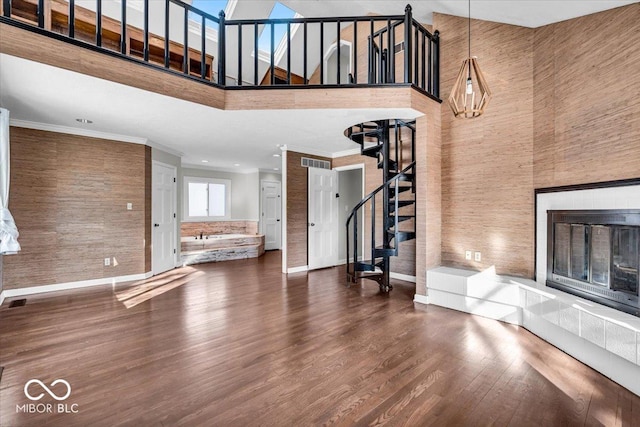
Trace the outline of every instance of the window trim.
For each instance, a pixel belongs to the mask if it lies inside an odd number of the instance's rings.
[[[183,179],[183,216],[182,222],[203,222],[226,221],[231,220],[231,180],[227,179],[196,177],[191,177],[185,176]],[[189,184],[192,183],[220,184],[225,186],[225,216],[189,216]]]

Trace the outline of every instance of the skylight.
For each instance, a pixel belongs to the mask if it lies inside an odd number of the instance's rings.
[[[282,4],[283,3],[276,2],[268,18],[269,19],[290,19],[301,15],[297,15],[295,11]],[[259,39],[258,46],[259,50],[266,52],[271,52],[271,26],[265,26]],[[273,48],[275,51],[280,43],[286,35],[287,31],[287,27],[286,24],[278,24],[274,26],[274,41],[275,45]]]
[[[192,0],[191,5],[195,8],[218,18],[220,11],[225,11],[229,0]],[[191,12],[189,14],[189,19],[200,24],[201,16]],[[206,21],[206,27],[218,29],[218,24],[210,21]]]

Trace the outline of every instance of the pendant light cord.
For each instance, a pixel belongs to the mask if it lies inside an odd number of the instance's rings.
[[[471,77],[471,61],[470,63],[471,55],[471,15],[470,6],[471,0],[468,0],[468,51],[469,65],[468,74],[469,80]]]

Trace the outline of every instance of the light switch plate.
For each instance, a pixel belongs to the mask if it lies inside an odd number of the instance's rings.
[[[468,250],[466,251],[465,252],[465,259],[468,260],[472,260],[472,251]]]
[[[475,260],[476,262],[480,262],[481,260],[481,252],[475,252]]]
[[[127,203],[127,210],[132,210],[132,203]]]

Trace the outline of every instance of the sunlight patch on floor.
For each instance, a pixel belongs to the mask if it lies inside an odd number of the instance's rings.
[[[124,304],[127,309],[131,308],[156,296],[161,295],[169,291],[185,284],[195,277],[205,274],[191,267],[184,267],[154,277],[150,279],[143,280],[132,284],[125,289],[114,292],[117,299]]]

